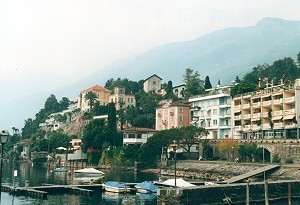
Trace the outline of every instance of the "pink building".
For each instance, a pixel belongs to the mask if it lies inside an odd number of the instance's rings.
[[[156,109],[156,130],[164,130],[168,129],[185,127],[190,125],[191,118],[190,113],[190,106],[188,103],[181,101],[172,102],[172,100],[164,100],[160,102],[161,106],[157,108]]]

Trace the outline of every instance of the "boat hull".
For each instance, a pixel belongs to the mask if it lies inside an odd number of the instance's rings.
[[[124,188],[120,188],[114,187],[103,185],[104,190],[109,192],[118,193],[123,193],[130,192],[130,188],[128,187]]]

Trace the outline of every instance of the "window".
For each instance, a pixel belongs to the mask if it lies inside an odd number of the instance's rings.
[[[217,115],[217,109],[213,109],[213,115]]]
[[[179,108],[179,112],[183,112],[183,108]]]
[[[179,120],[182,121],[183,121],[183,116],[179,116]]]
[[[217,125],[217,120],[213,120],[213,125]]]
[[[135,138],[135,134],[129,134],[129,137],[127,138]]]
[[[142,134],[137,134],[137,138],[140,139],[142,138]]]

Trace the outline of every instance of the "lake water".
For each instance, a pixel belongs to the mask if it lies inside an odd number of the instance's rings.
[[[135,202],[135,204],[145,204],[149,205],[156,204],[156,198],[152,195],[133,195],[129,194],[125,195],[114,195],[106,192],[100,193],[96,193],[96,191],[92,197],[86,197],[68,194],[60,195],[48,195],[48,200],[42,200],[19,196],[18,197],[14,197],[2,191],[1,198],[1,204],[16,204],[14,205],[23,204],[45,205],[60,204],[66,204],[70,205],[77,204],[85,205],[100,204],[121,204],[126,201]],[[2,182],[3,185],[13,185],[23,187],[25,186],[25,181],[29,180],[29,186],[38,186],[44,183],[53,184],[79,184],[90,181],[89,179],[83,178],[77,178],[70,176],[63,172],[55,172],[46,166],[33,166],[29,163],[14,164],[10,163],[4,163]],[[125,182],[141,182],[147,180],[157,180],[158,176],[151,173],[136,173],[131,171],[105,170],[101,170],[105,172],[105,176],[94,183],[101,183],[110,180]],[[14,166],[18,172],[18,176],[14,179],[13,174]]]

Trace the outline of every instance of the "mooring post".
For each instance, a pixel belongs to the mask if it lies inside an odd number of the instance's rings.
[[[246,189],[246,205],[250,205],[250,198],[249,185],[249,180],[247,180]]]
[[[265,180],[264,184],[265,198],[265,205],[269,205],[268,189],[268,184]]]
[[[291,194],[291,185],[292,184],[288,183],[288,205],[292,205],[292,200],[291,197],[292,199]]]

